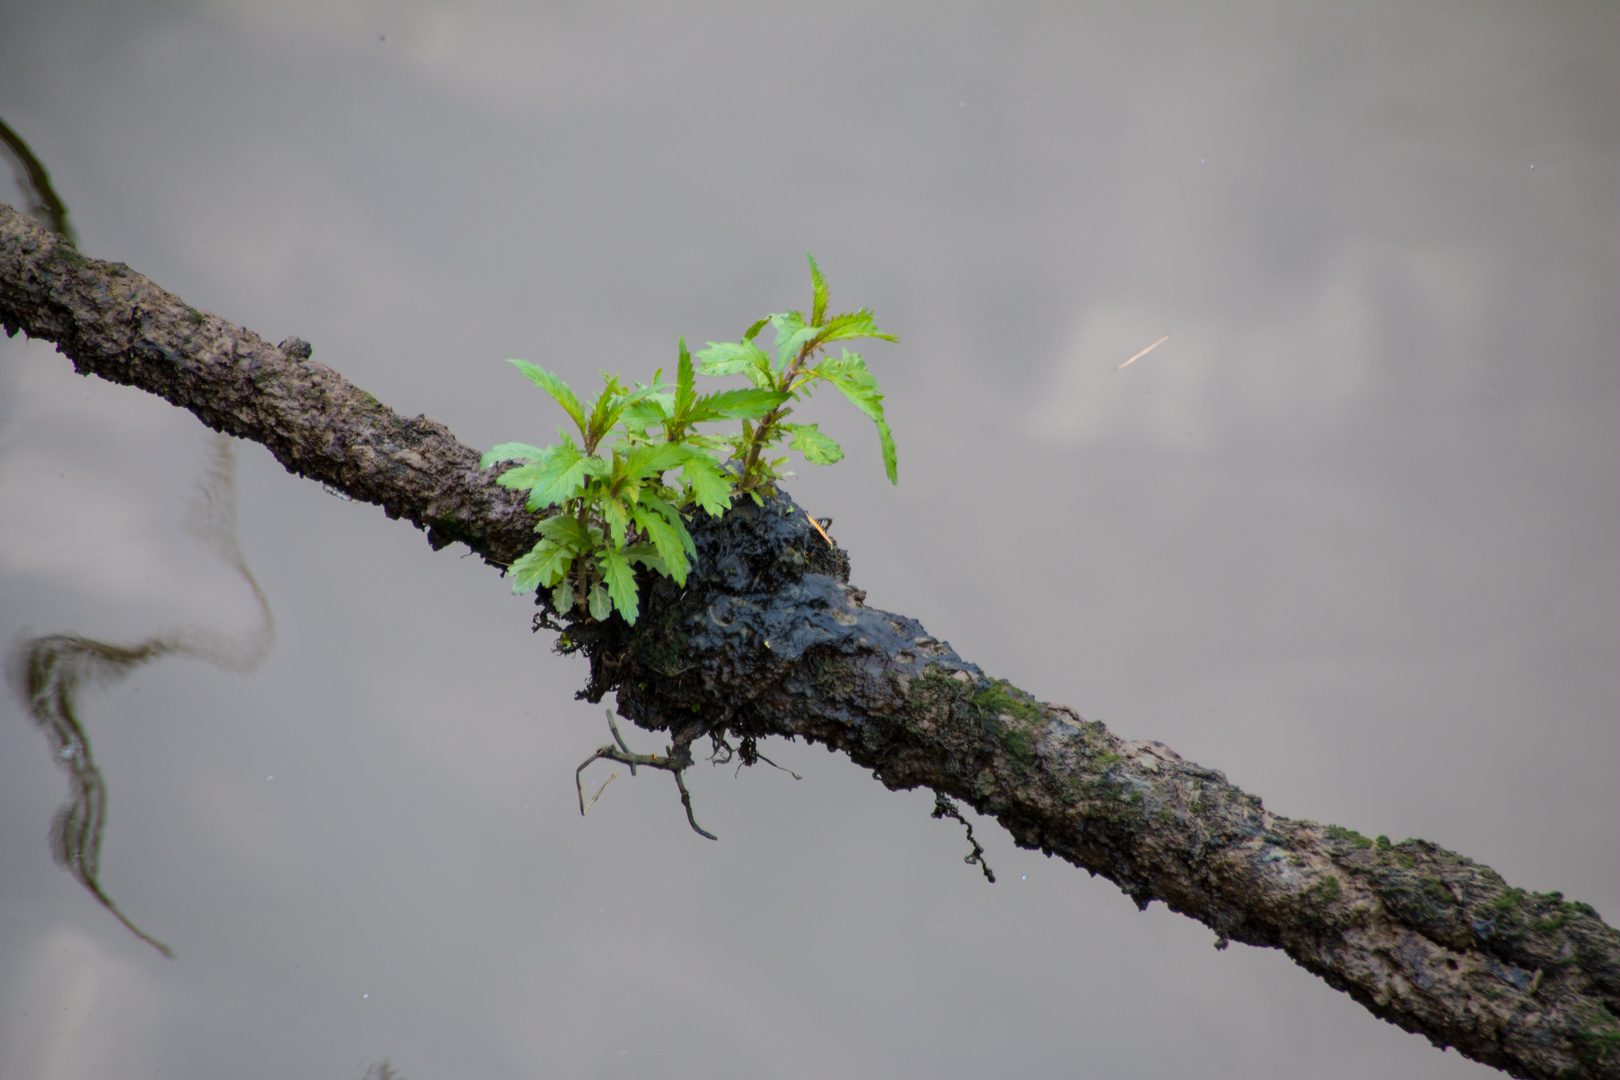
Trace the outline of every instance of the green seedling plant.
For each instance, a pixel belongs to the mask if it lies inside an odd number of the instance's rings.
[[[838,359],[821,355],[830,343],[865,337],[897,340],[878,331],[870,309],[827,316],[827,282],[811,257],[813,294],[810,314],[794,311],[760,318],[737,343],[712,344],[698,356],[699,368],[681,339],[674,385],[663,383],[661,368],[649,383],[627,387],[618,376],[603,372],[603,392],[587,406],[557,374],[524,360],[508,360],[564,410],[575,430],[559,429],[560,442],[547,447],[504,442],[482,455],[481,468],[516,460],[496,481],[503,487],[527,492],[527,510],[542,515],[535,527],[540,536],[533,549],[509,566],[516,594],[548,589],[556,611],[604,622],[615,611],[632,625],[640,614],[637,566],[685,584],[694,548],[686,517],[699,510],[718,518],[741,492],[761,503],[785,473],[786,456],[770,456],[784,439],[813,465],[841,461],[844,451],[813,424],[788,423],[792,403],[804,401],[818,380],[834,384],[877,424],[887,478],[896,482],[895,446],[883,413],[883,396],[860,356],[843,349]],[[753,387],[697,393],[697,374],[712,376],[745,374]],[[776,326],[775,361],[753,342],[768,323]],[[701,430],[701,425],[739,420],[741,432],[725,437]]]
[[[821,357],[824,348],[835,342],[864,338],[898,339],[878,330],[870,308],[828,316],[829,287],[814,258],[809,258],[813,289],[811,313],[796,311],[770,315],[755,322],[738,343],[711,343],[699,355],[703,373],[710,375],[743,374],[758,388],[783,395],[783,401],[755,422],[744,418],[739,436],[726,440],[738,465],[739,488],[759,501],[761,492],[771,491],[787,459],[765,456],[785,438],[812,464],[832,464],[842,459],[843,449],[814,424],[791,424],[785,419],[793,412],[786,402],[805,400],[818,381],[833,384],[876,424],[886,473],[891,483],[897,483],[896,447],[883,410],[883,395],[861,356],[842,348],[839,358]],[[754,341],[768,323],[776,328],[775,362]]]

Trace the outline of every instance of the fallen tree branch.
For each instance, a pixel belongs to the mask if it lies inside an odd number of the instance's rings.
[[[996,818],[1020,845],[1053,854],[1116,883],[1142,908],[1155,899],[1213,928],[1218,940],[1278,948],[1376,1015],[1483,1062],[1524,1077],[1620,1077],[1620,935],[1586,905],[1510,887],[1490,868],[1424,841],[1369,840],[1350,830],[1273,815],[1256,798],[1156,742],[1133,742],[987,675],[910,619],[863,606],[864,593],[848,584],[848,559],[786,495],[693,524],[697,553],[684,591],[661,577],[642,580],[646,605],[638,624],[578,622],[543,607],[536,623],[563,631],[559,648],[585,653],[591,664],[590,701],[616,691],[620,714],[686,748],[696,737],[798,737],[843,751],[892,789],[924,787]],[[192,411],[210,427],[265,444],[286,467],[423,527],[435,549],[460,541],[499,567],[532,544],[531,517],[441,424],[400,417],[317,362],[301,341],[274,346],[214,315],[197,311],[123,265],[89,260],[9,207],[0,206],[0,319],[8,330],[54,341],[80,372],[139,387]],[[651,764],[616,741],[592,757]]]

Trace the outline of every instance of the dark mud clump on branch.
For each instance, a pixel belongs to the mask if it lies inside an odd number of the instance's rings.
[[[643,570],[638,576],[645,605],[634,628],[615,615],[604,623],[565,618],[558,648],[588,656],[592,678],[579,696],[594,702],[617,690],[620,713],[647,730],[668,730],[682,743],[704,734],[752,737],[783,733],[780,716],[762,716],[749,693],[778,685],[797,663],[818,650],[847,651],[880,644],[847,640],[864,592],[848,587],[848,553],[833,545],[790,497],[779,492],[758,505],[744,498],[719,520],[698,513],[690,528],[696,550],[685,586]],[[554,614],[543,593],[537,626],[553,625]]]

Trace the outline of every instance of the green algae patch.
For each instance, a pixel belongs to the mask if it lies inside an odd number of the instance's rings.
[[[1499,896],[1492,901],[1489,906],[1495,914],[1502,915],[1516,912],[1524,906],[1528,894],[1522,888],[1509,887]]]
[[[968,700],[977,711],[984,731],[1001,746],[1021,772],[1027,772],[1035,766],[1038,726],[1044,722],[1043,713],[1034,698],[1005,680],[989,679],[975,685],[968,695]]]
[[[918,713],[939,713],[950,715],[967,700],[967,691],[963,683],[955,678],[950,670],[931,665],[921,675],[911,679],[906,689],[907,706]]]
[[[90,261],[71,244],[64,242],[57,244],[52,253],[52,257],[71,266],[78,267],[83,267],[88,265]]]
[[[1040,722],[1043,718],[1040,707],[1030,695],[1004,680],[990,679],[972,691],[969,698],[982,715],[1000,716],[1005,714],[1031,722]]]
[[[1571,1034],[1577,1060],[1589,1068],[1616,1064],[1620,1059],[1620,1021],[1601,1003],[1580,1017],[1580,1027]]]
[[[907,706],[916,711],[948,716],[976,730],[991,744],[1002,752],[1017,772],[1026,774],[1036,766],[1038,758],[1037,748],[1046,717],[1039,703],[1030,695],[1009,682],[931,665],[923,675],[913,678],[907,689]]]
[[[1565,930],[1572,921],[1599,919],[1596,911],[1587,904],[1565,900],[1561,892],[1537,893],[1514,887],[1506,887],[1500,894],[1477,906],[1475,910],[1487,917],[1494,935],[1515,934],[1555,935]]]
[[[1036,764],[1036,741],[1033,734],[1020,728],[1007,728],[1003,730],[1001,742],[1008,753],[1020,767],[1026,771]]]
[[[1331,841],[1348,844],[1357,849],[1366,849],[1374,847],[1374,841],[1356,831],[1336,825],[1330,824],[1324,827],[1324,832]]]

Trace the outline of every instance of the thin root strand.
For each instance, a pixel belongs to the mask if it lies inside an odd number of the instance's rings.
[[[964,825],[967,839],[973,850],[963,858],[968,865],[978,864],[989,883],[994,883],[997,879],[984,857],[984,850],[974,837],[972,825],[966,821],[954,803],[944,794],[936,792],[935,807],[930,817],[938,819],[948,817]]]

